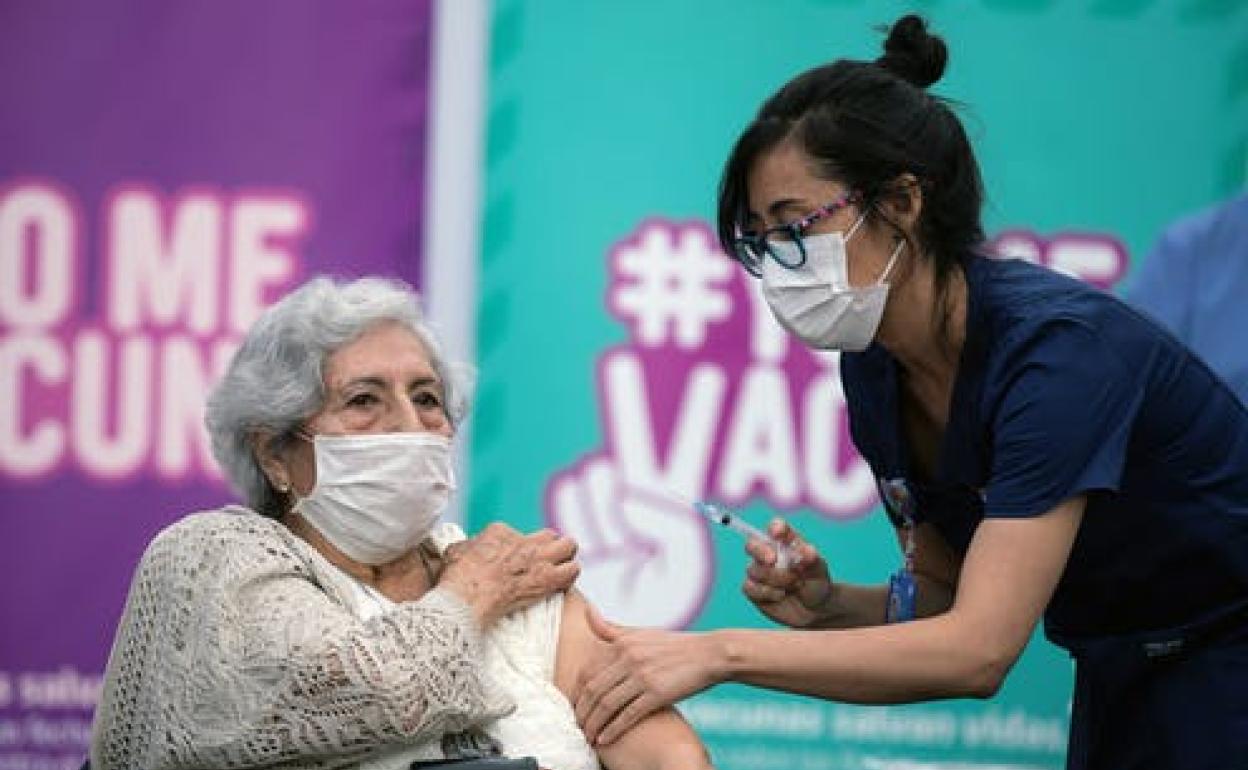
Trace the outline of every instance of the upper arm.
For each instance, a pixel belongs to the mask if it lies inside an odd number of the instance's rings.
[[[1042,515],[1020,519],[997,518],[985,519],[976,530],[963,563],[951,615],[983,645],[987,658],[996,669],[997,679],[1001,678],[1021,653],[1048,603],[1065,568],[1085,508],[1085,498],[1079,496],[1064,501]]]
[[[662,766],[665,760],[688,758],[672,766],[696,768],[705,764],[705,749],[691,727],[674,708],[668,707],[649,715],[609,745],[595,748],[603,765],[610,770],[627,770],[633,768],[656,768]],[[570,700],[580,672],[595,667],[598,662],[610,659],[606,643],[597,637],[589,626],[586,613],[591,611],[589,603],[579,591],[571,588],[565,598],[556,655],[555,685]]]
[[[571,698],[579,673],[592,659],[593,654],[601,643],[592,632],[585,617],[585,612],[589,611],[589,604],[580,592],[573,588],[566,592],[563,604],[556,650],[554,681],[557,688],[566,696]]]

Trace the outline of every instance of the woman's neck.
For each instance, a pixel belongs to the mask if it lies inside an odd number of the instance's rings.
[[[943,294],[938,292],[930,260],[915,260],[911,272],[893,288],[878,337],[880,343],[899,362],[908,380],[942,390],[950,390],[956,376],[959,359],[966,335],[967,311],[967,284],[962,270],[956,268],[951,272]]]
[[[281,520],[294,534],[304,540],[336,567],[363,583],[379,590],[382,594],[395,601],[412,601],[434,587],[441,560],[432,549],[421,544],[388,563],[377,565],[364,564],[346,555],[297,512],[291,510]]]

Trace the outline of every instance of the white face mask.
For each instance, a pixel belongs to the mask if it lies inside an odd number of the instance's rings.
[[[857,352],[867,349],[874,337],[883,315],[889,287],[886,281],[904,244],[900,241],[875,285],[857,288],[849,285],[846,244],[864,220],[865,214],[845,234],[835,232],[807,237],[801,241],[807,255],[804,264],[794,269],[787,268],[773,258],[764,259],[762,269],[762,288],[765,299],[779,323],[809,346],[818,349]],[[771,243],[771,248],[779,251],[786,262],[795,263],[800,259],[799,244],[793,241]]]
[[[425,432],[318,436],[314,437],[316,484],[307,497],[297,500],[294,508],[333,545],[357,562],[375,565],[390,562],[417,546],[429,534],[456,488],[451,462],[450,441],[442,435]]]

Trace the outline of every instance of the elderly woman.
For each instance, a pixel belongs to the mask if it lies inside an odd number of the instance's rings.
[[[449,441],[463,412],[463,390],[458,373],[443,361],[409,288],[375,278],[340,284],[318,277],[277,303],[253,326],[208,403],[207,421],[217,459],[249,505],[193,514],[157,535],[138,567],[108,665],[90,751],[93,768],[407,768],[415,761],[442,761],[485,756],[533,757],[549,770],[588,768],[708,767],[705,750],[674,710],[661,711],[637,726],[624,740],[597,754],[587,745],[565,696],[599,643],[588,630],[585,600],[568,589],[577,575],[573,542],[547,531],[525,536],[497,523],[472,539],[437,520],[455,486]]]

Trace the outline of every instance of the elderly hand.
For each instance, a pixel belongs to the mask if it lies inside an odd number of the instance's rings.
[[[768,534],[779,543],[790,546],[791,552],[797,553],[797,561],[782,569],[775,567],[776,555],[774,547],[758,539],[751,539],[746,546],[746,551],[752,558],[742,590],[761,612],[774,621],[795,628],[817,627],[830,609],[834,591],[826,561],[782,519],[777,518],[770,523]]]
[[[475,537],[450,546],[444,555],[445,563],[437,584],[452,591],[472,608],[482,628],[487,628],[500,617],[529,606],[540,600],[570,587],[579,573],[579,566],[572,560],[576,552],[576,543],[549,530],[523,535],[505,524],[493,523]]]
[[[591,610],[589,614],[589,626],[601,640],[609,643],[609,653],[595,666],[587,666],[578,681],[572,698],[577,720],[591,745],[608,745],[646,716],[723,680],[727,670],[727,653],[713,635],[640,628],[627,628],[608,623]]]

